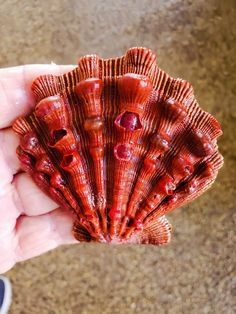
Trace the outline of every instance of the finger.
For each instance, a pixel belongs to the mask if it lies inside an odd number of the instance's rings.
[[[16,220],[24,211],[20,200],[18,194],[16,190],[12,184],[8,184],[4,189],[4,194],[0,195],[0,229],[3,228],[3,229],[12,221]]]
[[[7,129],[0,130],[0,150],[4,159],[6,163],[6,165],[9,169],[12,175],[16,174],[20,169],[20,163],[18,158],[17,157],[16,153],[16,149],[19,144],[19,137],[15,134],[11,128],[5,128]]]
[[[1,141],[2,137],[0,140],[0,227],[5,224],[7,224],[9,220],[16,219],[21,213],[23,209],[20,202],[18,194],[12,183],[14,171],[10,168],[8,163],[11,159],[10,156],[14,152],[10,152],[11,148],[9,148],[9,152],[4,153],[5,151],[5,147],[3,153],[2,147],[5,146],[5,140]],[[9,156],[10,160],[7,160]],[[14,163],[12,159],[13,165]],[[13,141],[15,140],[10,139]]]
[[[55,202],[46,195],[33,181],[30,176],[25,173],[20,173],[15,176],[13,183],[14,187],[16,188],[23,213],[29,216],[35,216],[44,214],[49,212],[57,208],[59,206]]]
[[[15,230],[8,238],[0,238],[0,274],[10,269],[17,262],[31,258],[53,249],[62,244],[77,243],[72,234],[72,229],[75,218],[70,212],[61,209],[57,209],[52,212],[41,216],[33,217],[21,216],[18,220]]]
[[[7,271],[13,267],[16,262],[16,259],[14,250],[12,248],[13,236],[9,237],[10,236],[8,236],[0,238],[0,252],[1,250],[0,259],[0,274],[1,274]]]
[[[9,167],[9,166],[6,161],[5,157],[0,149],[0,186],[0,197],[6,194],[10,186],[11,180],[12,182],[13,176],[12,172]]]
[[[41,254],[49,250],[53,249],[62,244],[76,243],[76,241],[72,234],[73,223],[75,219],[74,215],[67,211],[62,209],[57,209],[52,212],[41,216],[33,217],[27,217],[21,216],[18,220],[16,228],[16,241],[15,254],[18,262]]]
[[[59,75],[67,72],[72,70],[76,66],[69,65],[65,66],[61,65],[50,64],[52,65],[27,65],[0,69],[0,128],[9,127],[18,116],[23,115],[29,112],[34,105],[34,98],[32,93],[31,88],[32,81],[41,75],[48,74]]]

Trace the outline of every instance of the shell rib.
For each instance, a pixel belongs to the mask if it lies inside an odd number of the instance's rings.
[[[102,59],[95,55],[86,56],[80,59],[77,68],[62,76],[45,75],[37,78],[32,85],[36,101],[35,109],[26,117],[20,117],[14,122],[13,129],[20,137],[20,144],[17,151],[23,170],[29,173],[37,184],[61,206],[73,211],[77,217],[73,230],[75,238],[79,241],[92,241],[114,243],[132,243],[161,245],[169,242],[171,238],[171,226],[166,219],[165,215],[197,197],[209,188],[214,181],[220,168],[223,164],[223,158],[218,151],[216,140],[222,133],[220,126],[216,119],[200,108],[194,96],[192,86],[184,80],[172,78],[157,66],[155,53],[146,48],[130,48],[124,56],[114,59]]]

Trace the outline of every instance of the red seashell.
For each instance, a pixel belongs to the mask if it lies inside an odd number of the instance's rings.
[[[34,110],[27,116],[18,118],[12,127],[20,136],[20,144],[17,153],[23,169],[30,174],[35,182],[61,206],[74,211],[77,216],[74,226],[74,234],[78,241],[91,241],[117,243],[139,243],[160,245],[168,243],[171,237],[171,227],[164,215],[196,198],[210,187],[223,163],[223,158],[218,151],[216,140],[222,133],[219,123],[210,115],[200,108],[193,94],[193,89],[189,83],[180,79],[173,79],[156,65],[156,56],[151,50],[144,48],[131,48],[124,56],[114,59],[102,59],[95,55],[86,56],[80,59],[76,69],[60,77],[49,75],[41,76],[34,81],[32,87],[37,103]]]

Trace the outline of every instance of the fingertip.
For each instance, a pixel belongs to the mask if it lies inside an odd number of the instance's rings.
[[[0,131],[0,150],[1,150],[5,160],[12,174],[13,175],[17,173],[20,169],[20,164],[19,159],[18,159],[16,154],[16,150],[19,144],[19,138],[15,132],[13,132],[12,128],[7,128]]]
[[[40,189],[28,174],[24,173],[19,173],[14,177],[13,184],[18,192],[19,198],[25,214],[29,216],[33,216],[42,215],[46,213],[50,212],[58,207],[58,205]]]

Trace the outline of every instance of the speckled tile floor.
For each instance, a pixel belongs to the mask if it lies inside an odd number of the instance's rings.
[[[9,314],[27,314],[80,313],[84,314],[143,313],[184,313],[198,314],[204,313],[229,314],[236,313],[235,233],[236,205],[235,180],[236,176],[236,142],[235,138],[236,112],[235,98],[236,82],[235,74],[236,70],[236,2],[232,0],[197,0],[135,1],[123,0],[109,1],[81,0],[21,1],[1,0],[0,17],[0,67],[29,63],[76,63],[77,57],[87,53],[96,53],[104,57],[116,56],[124,53],[126,49],[132,46],[146,46],[157,52],[159,65],[173,76],[183,77],[192,83],[199,102],[204,109],[215,115],[222,125],[224,133],[218,144],[225,159],[225,165],[212,189],[189,206],[179,209],[169,216],[174,228],[173,242],[166,248],[135,246],[77,245],[59,248],[42,256],[20,264],[7,273],[13,284],[15,297]]]

